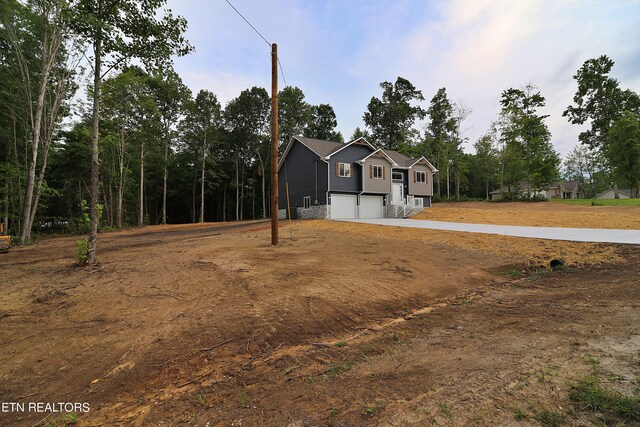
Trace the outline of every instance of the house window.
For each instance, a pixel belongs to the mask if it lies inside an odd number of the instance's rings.
[[[338,176],[341,177],[351,177],[351,164],[349,163],[341,163],[341,162],[337,164],[337,168]]]
[[[303,198],[303,208],[305,209],[309,209],[310,207],[310,196],[307,196]]]
[[[384,167],[379,165],[372,165],[371,168],[371,174],[373,179],[384,179]]]
[[[401,172],[392,172],[392,178],[393,180],[402,181],[403,179],[403,173]]]
[[[415,174],[415,182],[418,183],[426,183],[426,172],[422,171],[416,171]]]

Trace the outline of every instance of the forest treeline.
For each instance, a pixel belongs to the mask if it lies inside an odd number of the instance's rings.
[[[10,233],[23,243],[30,241],[34,232],[61,226],[88,232],[87,249],[89,263],[94,259],[97,228],[118,228],[133,225],[264,218],[270,216],[270,94],[262,87],[247,88],[224,106],[210,90],[191,91],[173,69],[171,58],[189,54],[193,48],[184,37],[187,21],[163,8],[166,0],[6,0],[0,7],[0,214]],[[545,98],[536,87],[506,88],[500,98],[501,112],[477,141],[467,140],[464,122],[472,112],[464,103],[450,101],[445,87],[438,90],[426,105],[424,94],[405,78],[381,83],[381,94],[372,97],[363,114],[364,129],[356,128],[348,141],[364,135],[373,144],[412,156],[424,155],[436,166],[435,199],[487,198],[490,191],[498,187],[513,191],[522,186],[539,190],[561,178],[582,181],[590,196],[614,184],[638,189],[640,178],[640,99],[635,92],[623,88],[609,73],[615,63],[605,56],[587,60],[574,76],[578,90],[564,114],[571,123],[587,126],[578,144],[562,161],[554,148],[544,113]],[[310,105],[300,87],[286,86],[278,94],[280,153],[293,135],[344,142],[345,138],[338,132],[336,114],[330,104]],[[476,153],[467,153],[461,148],[468,142],[472,142]]]

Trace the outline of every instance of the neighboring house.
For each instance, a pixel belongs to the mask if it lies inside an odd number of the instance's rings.
[[[377,218],[407,216],[430,206],[433,193],[433,176],[437,171],[425,157],[411,159],[395,151],[374,148],[364,137],[345,144],[302,137],[292,137],[278,165],[279,218],[286,218],[289,206],[292,218]]]
[[[568,181],[564,182],[557,182],[545,189],[535,190],[531,189],[527,190],[527,184],[525,183],[520,184],[517,188],[512,188],[511,194],[516,193],[521,196],[529,195],[529,197],[543,197],[548,199],[552,199],[556,198],[561,199],[581,199],[585,198],[585,191],[583,185],[578,181]],[[494,201],[502,199],[502,194],[508,192],[507,188],[497,189],[490,193],[490,200]]]
[[[609,189],[595,196],[595,199],[615,199],[615,191],[613,188],[609,188]],[[618,193],[619,199],[627,199],[632,198],[633,193],[631,189],[618,189]]]
[[[585,199],[585,193],[584,186],[578,181],[566,181],[564,182],[557,182],[550,186],[545,196],[549,199]]]

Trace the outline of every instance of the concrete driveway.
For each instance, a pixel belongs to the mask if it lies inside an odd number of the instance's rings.
[[[386,218],[388,219],[346,219],[341,221],[412,228],[422,228],[440,230],[493,234],[517,237],[586,242],[630,244],[640,245],[640,230],[601,229],[549,227],[475,224],[435,221]]]

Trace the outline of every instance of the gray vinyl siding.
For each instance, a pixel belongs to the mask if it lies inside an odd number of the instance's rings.
[[[337,192],[360,193],[362,184],[362,167],[354,162],[362,159],[370,154],[371,150],[365,146],[354,144],[330,157],[329,161],[330,189],[333,192]],[[336,165],[338,162],[351,163],[352,176],[349,178],[336,176]]]
[[[286,188],[285,183],[288,177],[289,196],[291,208],[304,207],[303,201],[304,197],[310,196],[311,206],[316,205],[316,199],[318,205],[326,205],[327,179],[327,164],[323,161],[314,153],[300,142],[295,140],[282,166],[279,171],[278,182],[278,199],[279,209],[287,208]]]

